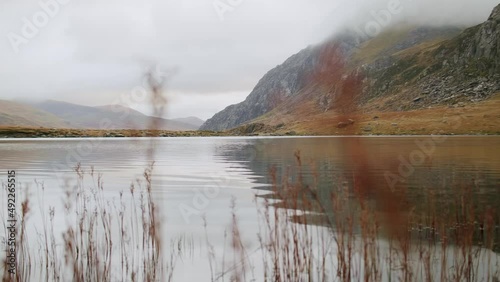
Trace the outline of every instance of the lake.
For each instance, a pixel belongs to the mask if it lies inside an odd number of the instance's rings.
[[[144,171],[153,163],[151,189],[162,220],[162,237],[166,242],[182,238],[186,242],[189,255],[176,263],[173,281],[229,281],[229,274],[224,277],[228,262],[236,259],[223,256],[231,252],[231,233],[234,229],[233,212],[237,221],[245,256],[249,261],[245,281],[262,281],[262,267],[258,266],[263,256],[258,236],[263,228],[261,209],[265,198],[273,187],[285,187],[285,182],[312,185],[319,191],[334,191],[335,187],[351,187],[356,182],[350,177],[359,171],[360,159],[364,165],[362,172],[378,187],[386,186],[393,192],[403,191],[404,203],[412,211],[426,210],[430,194],[438,205],[437,215],[450,207],[459,191],[467,190],[477,208],[494,209],[492,217],[498,219],[500,202],[500,137],[480,137],[452,136],[445,137],[418,136],[414,137],[254,137],[164,138],[142,139],[136,138],[68,139],[0,139],[1,179],[5,189],[8,170],[16,173],[18,208],[25,195],[30,198],[30,213],[26,227],[33,234],[42,234],[50,208],[54,209],[53,227],[57,243],[68,226],[64,204],[67,191],[78,186],[78,176],[73,169],[79,162],[85,175],[82,186],[102,185],[102,199],[105,206],[120,206],[120,202],[131,203],[120,199],[120,191],[127,197],[132,182],[136,186],[148,186],[144,179]],[[378,190],[367,188],[362,191],[368,200],[374,202],[376,211],[385,212],[377,197]],[[6,203],[3,192],[0,212],[1,222],[6,222]],[[498,267],[498,253],[493,253],[492,268]],[[355,193],[348,191],[349,201],[356,202]],[[317,227],[327,235],[330,231],[328,227]],[[0,225],[0,235],[6,234],[5,226]],[[498,220],[495,229],[498,238]],[[273,178],[279,182],[273,186]]]

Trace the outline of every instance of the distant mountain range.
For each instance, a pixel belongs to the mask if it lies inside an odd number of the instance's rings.
[[[363,38],[355,32],[344,32],[316,46],[311,46],[290,57],[284,63],[269,71],[257,84],[245,101],[228,107],[205,122],[200,129],[221,131],[244,126],[249,129],[272,127],[280,130],[320,134],[336,134],[339,123],[339,117],[346,114],[359,114],[359,119],[373,118],[376,113],[422,111],[432,108],[453,108],[476,104],[486,101],[500,92],[500,5],[495,8],[485,23],[466,29],[455,27],[439,27],[393,26],[372,38]],[[366,131],[371,131],[378,122],[367,122]],[[420,124],[421,129],[427,125]]]
[[[9,126],[39,127],[61,128],[65,128],[70,126],[64,120],[53,114],[42,110],[37,109],[31,106],[15,102],[3,100],[0,100],[0,125]]]
[[[148,116],[130,108],[117,105],[100,106],[96,107],[84,106],[65,102],[50,100],[39,102],[17,102],[0,100],[0,126],[17,126],[36,127],[59,128],[92,129],[99,129],[104,127],[107,129],[149,129],[154,122],[156,129],[178,131],[197,130],[203,122],[203,120],[193,117],[177,119],[166,119]]]

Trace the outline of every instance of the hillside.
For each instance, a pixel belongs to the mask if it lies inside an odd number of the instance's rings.
[[[321,46],[311,46],[292,56],[282,64],[271,70],[258,82],[254,89],[244,101],[238,104],[229,106],[205,122],[200,129],[205,130],[223,130],[230,129],[262,115],[270,111],[297,94],[302,89],[310,83],[310,79],[309,75],[317,70],[321,64],[321,58],[317,56],[321,49]],[[348,37],[343,39],[339,46],[346,56],[351,52],[358,42],[353,38]],[[333,42],[327,42],[328,45]]]
[[[185,118],[179,118],[171,119],[172,121],[179,122],[186,124],[191,125],[195,127],[195,129],[199,129],[204,123],[205,121],[197,117],[187,117]]]
[[[154,123],[158,130],[177,130],[181,131],[188,130],[196,130],[197,126],[182,122],[164,119],[156,117],[151,117],[129,108],[121,106],[106,106],[92,107],[79,105],[57,101],[50,100],[37,103],[32,103],[31,106],[43,111],[50,113],[65,121],[72,128],[99,129],[105,124],[108,129],[147,129]]]
[[[28,105],[10,101],[0,100],[0,126],[16,126],[35,127],[58,128],[66,128],[70,126],[62,119],[50,113],[35,108]]]
[[[500,4],[494,10],[488,20],[482,24],[465,30],[452,27],[414,27],[404,26],[392,28],[369,40],[363,41],[350,34],[335,37],[319,45],[303,50],[264,76],[244,102],[230,106],[207,121],[201,129],[225,130],[247,124],[260,124],[267,131],[313,134],[341,134],[350,131],[356,134],[376,133],[375,124],[381,124],[380,116],[386,117],[389,128],[380,131],[381,134],[396,131],[400,133],[429,133],[446,132],[446,127],[425,125],[431,116],[439,123],[446,118],[445,114],[458,115],[470,109],[485,112],[478,116],[481,120],[470,121],[475,125],[467,129],[466,133],[493,132],[500,127],[498,108],[493,97],[500,91],[499,63],[500,51]],[[405,117],[413,124],[405,128]],[[469,119],[476,119],[475,115],[469,115]],[[351,118],[350,124],[344,124]]]

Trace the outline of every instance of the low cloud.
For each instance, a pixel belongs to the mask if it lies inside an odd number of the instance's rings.
[[[140,85],[143,72],[152,64],[178,68],[178,72],[169,83],[168,90],[176,95],[185,97],[173,99],[172,106],[185,109],[174,115],[195,115],[202,112],[205,118],[228,105],[244,98],[266,72],[306,46],[317,43],[344,27],[355,25],[362,26],[373,19],[373,14],[388,8],[390,1],[378,0],[337,1],[333,0],[249,0],[235,1],[219,0],[221,4],[239,3],[224,11],[223,19],[215,6],[216,1],[114,0],[99,1],[95,0],[84,1],[64,0],[57,11],[43,27],[39,27],[35,36],[19,46],[19,52],[15,52],[8,35],[14,33],[22,36],[24,20],[32,21],[37,12],[43,11],[39,1],[25,0],[21,1],[1,1],[0,6],[0,60],[0,98],[54,99],[98,105],[111,102],[114,96]],[[390,19],[391,23],[403,20],[421,24],[450,24],[473,25],[485,20],[498,0],[466,1],[441,0],[437,3],[429,0],[400,0],[402,11]],[[40,0],[44,3],[57,0]],[[187,106],[192,101],[191,107]]]

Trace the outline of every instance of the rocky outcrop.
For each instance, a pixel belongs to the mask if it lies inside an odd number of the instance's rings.
[[[488,70],[490,74],[496,73],[500,73],[500,4],[493,11],[486,22],[479,26],[478,30],[473,37],[468,40],[466,39],[462,42],[463,46],[463,50],[459,49],[460,55],[468,59],[477,60],[483,60],[487,63],[490,64]]]
[[[476,71],[483,75],[490,75],[500,72],[500,4],[493,11],[487,21],[479,25],[470,28],[466,30],[459,36],[442,45],[436,52],[436,60],[443,62],[444,66],[463,67],[468,71]]]
[[[434,64],[422,72],[418,86],[429,104],[448,104],[453,105],[459,102],[477,102],[488,98],[494,93],[500,90],[500,4],[493,11],[487,21],[477,26],[467,29],[460,35],[442,45],[435,53]]]
[[[390,56],[379,58],[373,63],[364,67],[369,79],[363,95],[365,104],[369,102],[372,98],[395,95],[399,98],[388,101],[382,109],[402,111],[440,105],[446,105],[453,106],[465,103],[474,103],[487,99],[500,90],[500,5],[495,8],[486,22],[468,29],[434,47],[428,47],[404,57]]]

